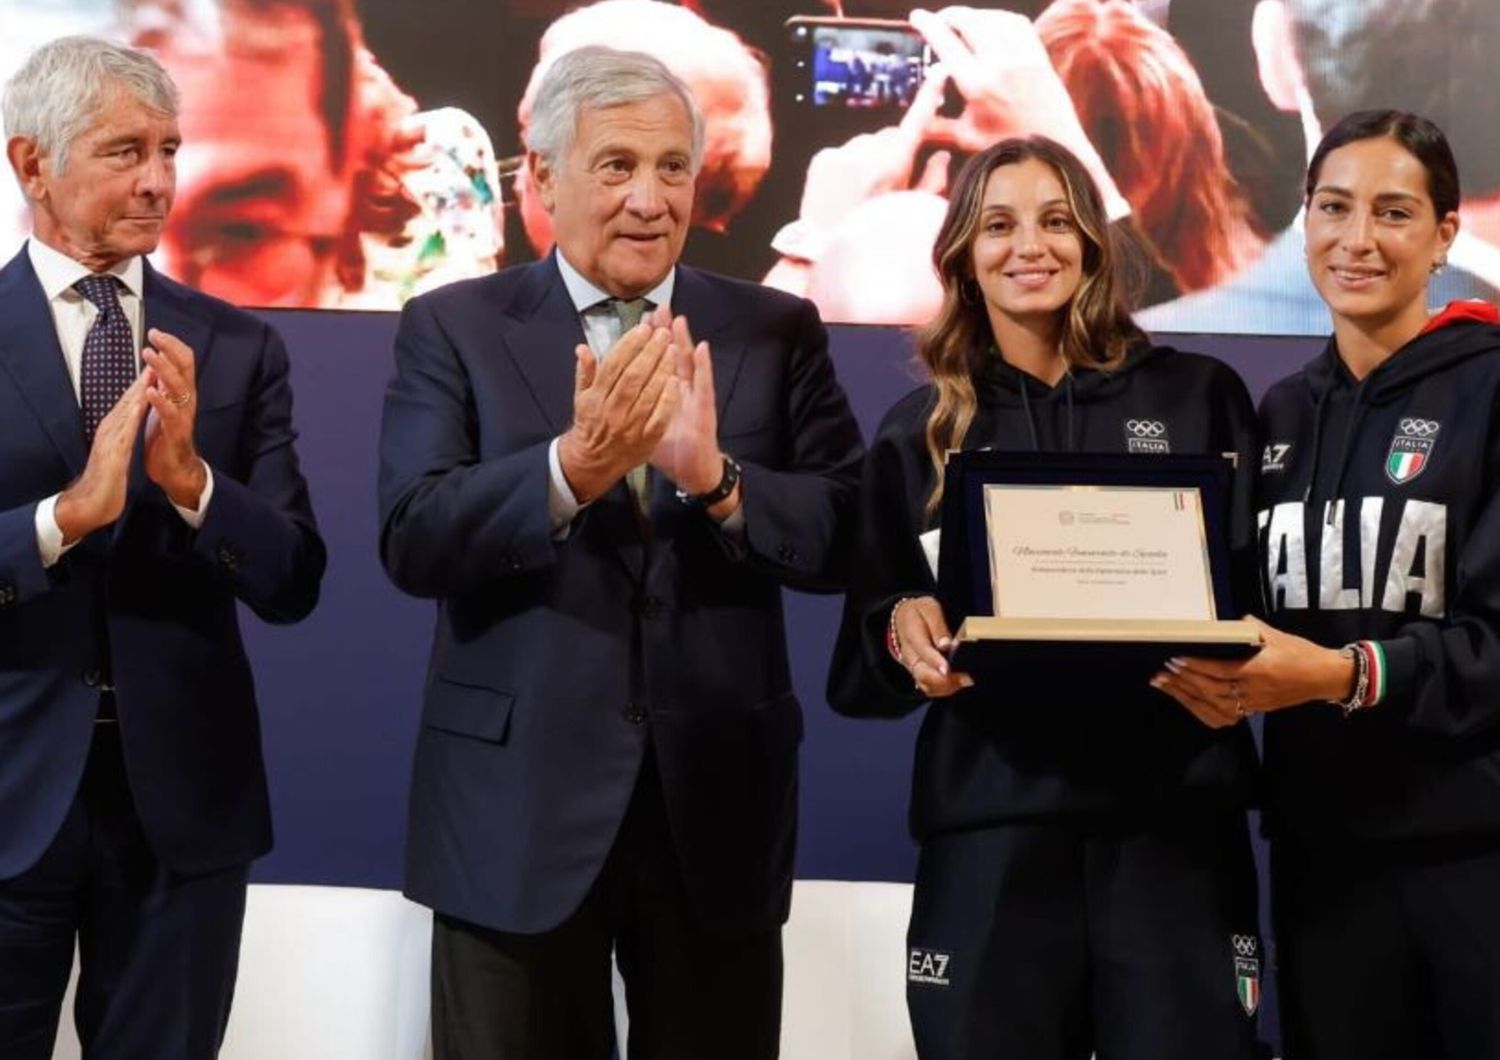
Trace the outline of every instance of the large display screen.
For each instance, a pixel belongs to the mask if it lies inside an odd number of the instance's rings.
[[[558,54],[588,43],[653,52],[694,88],[710,129],[685,261],[810,296],[830,321],[902,325],[926,321],[939,298],[929,259],[949,180],[967,156],[1003,135],[1042,133],[1085,148],[1100,179],[1120,192],[1116,225],[1132,237],[1141,321],[1158,330],[1311,334],[1327,331],[1327,318],[1305,274],[1298,214],[1308,139],[1349,110],[1388,106],[1428,114],[1449,132],[1464,176],[1464,228],[1437,294],[1492,296],[1500,285],[1500,105],[1487,67],[1500,49],[1500,5],[1488,0],[1063,0],[916,10],[884,0],[695,0],[679,4],[644,0],[360,0],[0,0],[0,76],[8,77],[35,45],[63,33],[97,33],[153,49],[183,91],[177,201],[155,263],[170,274],[242,305],[391,310],[431,287],[548,253],[550,220],[530,187],[525,132],[537,79]],[[0,192],[0,253],[18,246],[26,231],[26,208],[12,180]]]

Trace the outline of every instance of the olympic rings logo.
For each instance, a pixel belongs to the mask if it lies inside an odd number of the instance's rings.
[[[1166,425],[1160,421],[1136,419],[1126,420],[1126,428],[1130,433],[1139,437],[1160,438],[1166,433]]]
[[[1258,947],[1258,942],[1255,936],[1234,934],[1232,938],[1232,944],[1236,955],[1243,957],[1251,957],[1256,954]]]
[[[1403,418],[1399,425],[1400,432],[1404,435],[1422,438],[1429,438],[1438,433],[1441,425],[1438,421],[1434,421],[1415,418]]]

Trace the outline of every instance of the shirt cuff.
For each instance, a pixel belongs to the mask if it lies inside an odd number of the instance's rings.
[[[566,539],[570,524],[582,508],[566,480],[561,467],[559,453],[559,438],[554,438],[549,446],[548,453],[549,474],[548,505],[549,527],[554,540]]]
[[[206,477],[196,510],[183,507],[172,502],[173,507],[184,521],[194,530],[201,528],[211,499],[214,487],[214,480],[211,468],[205,462],[200,460],[204,468]]]
[[[77,541],[64,545],[63,532],[56,522],[55,509],[60,494],[55,494],[38,503],[34,518],[39,554],[43,569],[49,568],[56,564],[64,554],[77,544]]]
[[[745,517],[743,501],[719,524],[722,533],[729,537],[737,544],[743,545],[745,533]]]

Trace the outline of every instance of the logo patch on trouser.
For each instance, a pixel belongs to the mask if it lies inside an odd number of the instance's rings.
[[[1232,935],[1232,944],[1235,955],[1234,962],[1236,992],[1242,1008],[1247,1016],[1253,1016],[1257,1010],[1260,1002],[1260,963],[1258,959],[1258,941],[1254,935]]]
[[[909,982],[946,987],[950,985],[949,970],[952,955],[934,950],[913,947],[910,951],[908,960],[907,977]]]

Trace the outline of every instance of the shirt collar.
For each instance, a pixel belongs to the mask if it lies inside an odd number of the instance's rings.
[[[583,314],[600,303],[611,300],[614,296],[596,286],[575,269],[558,249],[553,255],[572,303],[579,314]],[[644,298],[654,306],[670,305],[675,283],[676,266],[674,266],[657,286],[645,293]]]
[[[86,266],[33,237],[28,240],[28,251],[33,268],[49,302],[70,289],[79,280],[92,274]],[[116,276],[129,292],[138,298],[142,297],[144,270],[141,257],[136,255],[115,264],[105,274]]]

